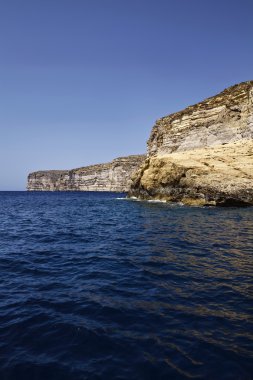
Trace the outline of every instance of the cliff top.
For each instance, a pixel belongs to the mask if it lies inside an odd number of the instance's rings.
[[[134,163],[137,161],[141,161],[144,159],[145,155],[131,155],[129,156],[121,157],[113,159],[111,162],[104,163],[92,165],[87,166],[78,168],[71,170],[73,172],[83,172],[101,170],[106,169],[112,165],[123,164],[130,165],[128,164]]]
[[[135,163],[137,161],[141,161],[147,156],[143,154],[141,155],[132,155],[123,157],[119,157],[114,159],[110,162],[98,164],[90,165],[73,169],[67,170],[42,170],[33,172],[29,174],[29,176],[40,175],[44,175],[45,173],[51,176],[58,175],[66,175],[70,173],[70,172],[75,173],[87,172],[89,171],[93,172],[99,170],[103,170],[107,169],[112,165],[122,164],[131,165],[131,163]]]
[[[253,80],[250,81],[242,82],[229,87],[224,90],[218,94],[214,96],[208,98],[198,103],[189,106],[182,110],[168,115],[157,120],[157,122],[172,122],[172,121],[182,117],[182,116],[191,114],[196,111],[207,110],[215,107],[224,105],[229,106],[236,106],[237,104],[245,99],[246,100],[249,95],[249,91],[253,88]]]

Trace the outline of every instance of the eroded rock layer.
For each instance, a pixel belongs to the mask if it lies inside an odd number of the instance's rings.
[[[148,158],[136,174],[133,181],[129,195],[144,199],[158,199],[196,205],[242,205],[253,204],[253,80],[229,88],[218,95],[179,112],[158,120],[152,131],[148,144]]]
[[[31,173],[28,176],[27,190],[32,191],[109,191],[124,192],[128,191],[131,183],[131,177],[143,162],[145,159],[145,155],[134,155],[132,156],[118,158],[109,163],[93,165],[70,170],[57,170],[39,171]]]
[[[184,110],[159,119],[154,126],[148,141],[148,153],[150,156],[155,155],[173,153],[171,152],[188,150],[208,146],[218,145],[243,139],[249,139],[253,138],[253,81],[249,81],[230,87],[219,94],[195,105],[188,107]]]

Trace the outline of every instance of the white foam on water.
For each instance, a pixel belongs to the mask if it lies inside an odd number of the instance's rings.
[[[152,203],[167,203],[166,200],[147,200],[147,202]]]
[[[146,200],[144,199],[140,199],[136,197],[132,196],[133,197],[118,197],[114,199],[118,200],[122,200],[129,201],[139,202],[158,203],[166,204],[170,207],[181,207],[186,206],[181,202],[169,202],[165,200],[153,199]]]
[[[139,202],[144,201],[136,197],[132,196],[133,197],[126,198],[131,201],[135,201]]]

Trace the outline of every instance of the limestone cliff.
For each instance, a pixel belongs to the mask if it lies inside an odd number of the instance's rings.
[[[253,204],[253,80],[230,87],[219,94],[195,105],[188,107],[184,110],[162,118],[157,121],[148,140],[148,158],[136,174],[131,186],[130,195],[145,199],[153,198],[171,201],[178,201],[189,204],[211,204],[216,205],[239,204]]]
[[[124,192],[128,191],[131,183],[131,177],[136,170],[138,169],[145,159],[145,155],[135,155],[131,156],[118,158],[109,163],[93,165],[70,170],[59,170],[37,171],[28,175],[28,179],[27,190],[32,191],[107,191]]]

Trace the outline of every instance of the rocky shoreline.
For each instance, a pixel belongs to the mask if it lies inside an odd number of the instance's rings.
[[[253,80],[233,86],[215,96],[182,111],[168,116],[158,120],[153,128],[148,143],[148,152],[146,161],[135,174],[129,195],[143,199],[156,199],[183,203],[190,205],[215,205],[219,206],[234,205],[253,205]]]
[[[29,174],[27,189],[31,191],[109,191],[128,192],[128,196],[144,199],[180,202],[189,205],[204,205],[231,206],[253,205],[253,81],[248,81],[230,87],[219,94],[187,108],[179,112],[166,116],[158,120],[152,130],[147,145],[147,155],[139,155],[118,158],[107,164],[94,165],[67,171],[40,171]]]
[[[253,141],[244,140],[236,142],[209,148],[201,148],[184,152],[178,152],[156,157],[150,157],[135,175],[129,195],[142,199],[155,199],[176,202],[181,202],[188,205],[195,205],[240,206],[253,204]]]

